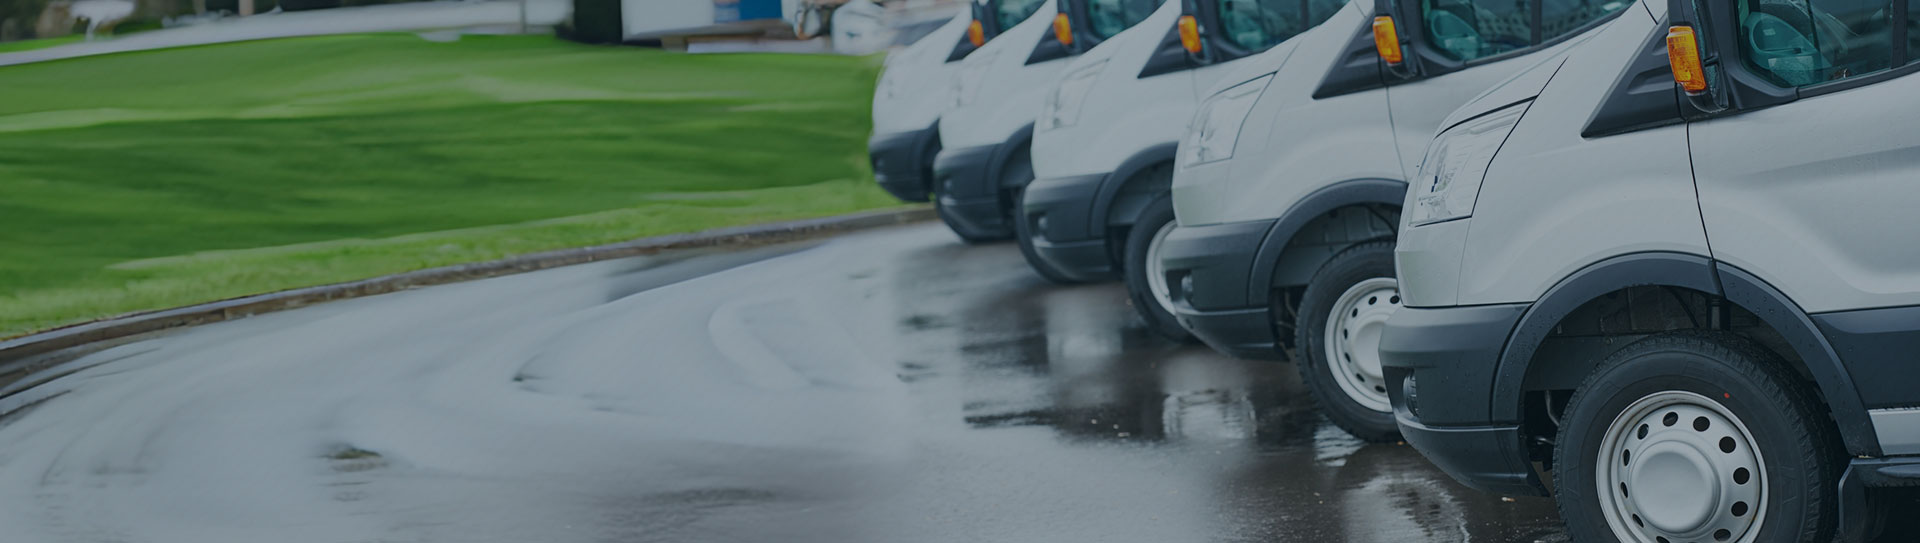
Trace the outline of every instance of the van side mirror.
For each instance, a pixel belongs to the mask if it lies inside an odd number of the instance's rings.
[[[1402,80],[1410,79],[1418,75],[1417,66],[1404,52],[1400,35],[1394,19],[1391,15],[1376,15],[1372,21],[1371,28],[1375,50],[1388,77]]]
[[[1708,114],[1718,113],[1727,109],[1726,104],[1714,91],[1724,87],[1724,83],[1710,80],[1720,71],[1708,71],[1702,49],[1703,45],[1694,26],[1685,24],[1671,24],[1668,29],[1665,42],[1672,77],[1681,93],[1692,107],[1700,112]]]
[[[1693,120],[1739,110],[1748,110],[1790,102],[1798,97],[1798,89],[1777,86],[1749,69],[1739,61],[1740,26],[1737,20],[1741,0],[1669,0],[1667,45],[1676,85],[1683,97],[1683,115]]]

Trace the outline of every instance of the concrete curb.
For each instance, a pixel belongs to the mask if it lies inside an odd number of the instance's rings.
[[[500,260],[427,269],[358,281],[296,289],[104,319],[0,341],[0,383],[10,383],[64,362],[68,357],[38,356],[90,344],[171,329],[236,319],[251,315],[286,310],[328,301],[369,296],[425,286],[473,280],[598,261],[658,253],[666,250],[722,246],[771,244],[933,219],[937,216],[929,206],[908,209],[876,211],[815,219],[725,228],[647,238],[614,244],[530,254]]]

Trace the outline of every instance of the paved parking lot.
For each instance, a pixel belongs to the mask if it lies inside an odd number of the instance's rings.
[[[827,242],[731,252],[695,252],[595,264],[329,304],[205,327],[108,349],[76,362],[78,373],[0,402],[0,524],[21,541],[1127,541],[1565,541],[1550,501],[1485,495],[1458,486],[1404,444],[1362,445],[1325,421],[1305,398],[1290,365],[1226,359],[1201,347],[1168,345],[1139,330],[1118,286],[1056,287],[1035,277],[1011,245],[963,246],[936,223],[867,232]]]

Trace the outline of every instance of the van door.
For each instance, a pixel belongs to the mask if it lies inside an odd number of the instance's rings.
[[[1400,0],[1411,4],[1399,12],[1420,19],[1404,23],[1407,32],[1417,32],[1412,41],[1427,71],[1438,74],[1387,87],[1387,94],[1404,175],[1412,177],[1440,123],[1458,107],[1541,58],[1568,46],[1575,35],[1594,27],[1596,22],[1632,5],[1632,0]]]
[[[1888,0],[1741,0],[1735,63],[1780,89],[1797,89],[1799,98],[1783,104],[1692,123],[1689,136],[1701,209],[1714,258],[1768,281],[1809,313],[1920,305],[1920,179],[1920,78],[1901,74],[1918,66],[1895,66]],[[1918,46],[1904,58],[1920,54]]]

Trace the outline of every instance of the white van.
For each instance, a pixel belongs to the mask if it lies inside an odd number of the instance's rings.
[[[1062,13],[1054,0],[974,0],[976,27],[996,36],[965,59],[952,81],[951,107],[942,114],[938,132],[942,145],[933,165],[935,206],[940,216],[955,233],[968,243],[1007,239],[1013,234],[1011,220],[1012,192],[1032,179],[1029,150],[1032,128],[1045,93],[1067,62],[1079,49],[1063,42],[1053,30]]]
[[[1238,67],[1256,63],[1260,53],[1318,24],[1340,8],[1347,0],[1207,0],[1199,2],[1165,2],[1145,21],[1074,60],[1064,71],[1065,77],[1050,90],[1036,126],[1033,143],[1035,180],[1017,198],[1022,215],[1015,225],[1022,252],[1040,275],[1061,283],[1104,279],[1123,269],[1128,280],[1145,284],[1158,259],[1148,259],[1149,242],[1171,230],[1173,215],[1169,193],[1177,144],[1203,93]],[[1151,10],[1157,0],[1093,2],[1090,9]],[[1093,34],[1111,32],[1094,16]],[[1173,327],[1160,330],[1178,332],[1174,339],[1188,338],[1182,329]],[[1135,303],[1158,303],[1149,297]]]
[[[873,135],[868,143],[872,170],[880,186],[899,199],[912,202],[926,201],[931,193],[932,162],[940,147],[937,123],[940,114],[951,102],[951,82],[961,60],[977,48],[968,32],[973,19],[971,11],[964,10],[948,22],[903,49],[888,56],[876,87],[872,109]]]
[[[1920,36],[1903,32],[1918,16],[1887,0],[1657,0],[1602,31],[1566,57],[1534,68],[1453,113],[1432,142],[1402,217],[1397,255],[1404,306],[1386,322],[1380,349],[1397,419],[1408,441],[1462,483],[1502,494],[1548,494],[1536,464],[1552,475],[1553,494],[1575,540],[1793,542],[1865,539],[1888,510],[1879,487],[1920,487],[1920,234],[1920,127],[1902,120],[1920,117]]]
[[[1428,140],[1447,114],[1501,80],[1568,47],[1573,39],[1614,19],[1634,5],[1628,0],[1382,0],[1350,4],[1324,23],[1293,41],[1299,43],[1273,73],[1243,81],[1224,81],[1202,105],[1180,147],[1173,185],[1173,203],[1179,226],[1158,244],[1169,302],[1180,324],[1217,349],[1240,356],[1279,357],[1290,344],[1305,382],[1333,421],[1364,440],[1385,441],[1397,435],[1376,348],[1381,325],[1401,304],[1391,258],[1401,202]],[[1150,322],[1165,322],[1160,305],[1141,304]]]

